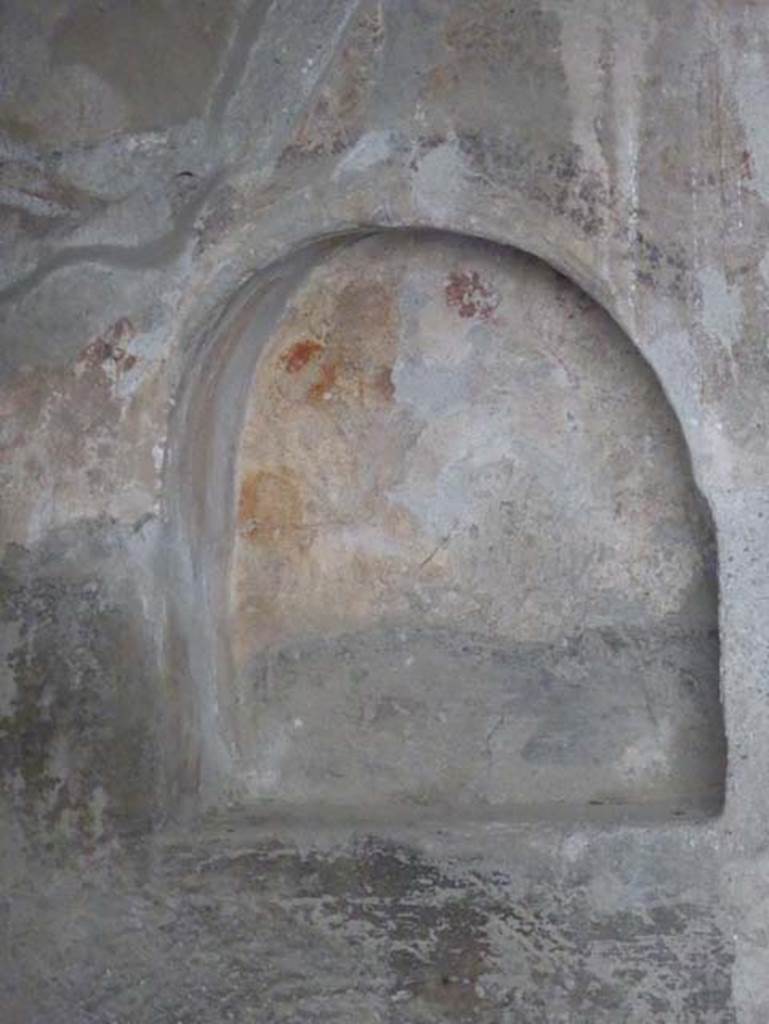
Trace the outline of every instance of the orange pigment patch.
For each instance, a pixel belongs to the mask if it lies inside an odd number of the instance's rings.
[[[352,405],[376,406],[393,401],[395,391],[391,367],[378,367],[372,368],[362,367],[341,359],[320,366],[318,378],[307,391],[307,401],[312,404],[321,404],[333,399]]]
[[[338,379],[340,368],[338,363],[331,363],[321,367],[319,379],[310,388],[307,396],[309,401],[313,403],[321,402],[326,400],[330,397]]]
[[[238,521],[241,534],[253,541],[278,543],[284,535],[293,533],[302,527],[304,519],[304,504],[298,478],[294,472],[286,468],[279,468],[275,470],[256,470],[245,475],[241,485],[238,507]]]

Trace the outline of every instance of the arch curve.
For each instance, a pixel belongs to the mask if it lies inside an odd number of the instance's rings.
[[[211,799],[225,790],[241,798],[333,803],[345,770],[356,783],[339,805],[375,804],[457,810],[440,777],[471,806],[494,815],[539,805],[718,807],[723,783],[724,742],[719,693],[713,527],[697,497],[680,428],[651,371],[601,308],[536,258],[467,237],[414,230],[342,235],[300,248],[241,288],[190,364],[178,406],[168,471],[174,478],[169,550],[189,585],[172,623],[195,683],[188,712],[189,764],[202,755],[202,787]],[[309,469],[298,448],[312,436],[338,459],[355,461],[355,447],[390,445],[388,487],[398,493],[397,510],[378,508],[372,544],[407,548],[375,562],[391,582],[371,598],[371,575],[343,550],[353,531],[371,527],[362,510],[384,483],[349,484],[356,501],[323,503],[322,486],[338,495],[348,476]],[[649,416],[667,440],[649,455],[653,480],[632,485],[630,495],[662,494],[666,509],[631,513],[633,558],[596,568],[597,548],[621,548],[611,517],[584,525],[621,492],[623,450],[602,450],[629,412]],[[303,706],[315,699],[342,659],[359,666],[336,682],[313,730],[329,733],[331,748],[306,739]],[[507,541],[518,559],[506,562],[507,579],[526,577],[528,612],[521,617],[494,564],[500,556],[480,557],[490,536],[499,551]],[[462,521],[461,550],[436,586],[404,588],[397,581],[447,562],[454,524]],[[567,405],[580,402],[587,465],[572,467]],[[499,460],[518,465],[500,485],[498,465],[482,457],[475,475],[458,475],[457,462],[478,460],[479,447],[498,445]],[[667,529],[673,539],[660,547],[677,565],[645,565],[650,533]],[[419,479],[441,461],[453,483],[432,500]],[[327,534],[309,561],[303,559],[327,513],[341,517],[343,537]],[[413,723],[422,736],[405,760],[416,784],[395,768]],[[361,721],[334,731],[355,684]],[[503,506],[528,522],[525,544],[499,519]],[[646,428],[629,418],[624,458],[631,462]],[[473,733],[464,769],[447,771],[464,730]],[[545,354],[525,340],[535,312],[548,339]],[[453,690],[434,723],[431,708],[442,703],[433,681],[453,677]],[[517,373],[526,386],[504,399],[487,397]],[[483,675],[489,701],[467,700],[466,683]],[[392,680],[396,660],[416,666],[405,686]],[[387,736],[363,726],[388,706]],[[599,380],[586,404],[577,397],[593,366]],[[269,701],[277,673],[295,697]],[[283,595],[278,614],[260,598],[272,586]],[[529,510],[518,496],[522,484],[542,492]],[[482,439],[457,460],[451,451],[470,435]],[[594,429],[603,394],[611,430]],[[492,497],[479,507],[466,498],[484,485]],[[579,501],[606,488],[580,521]],[[445,399],[452,389],[468,392],[447,412]],[[518,460],[509,458],[511,429],[517,424]],[[623,585],[600,587],[621,565]],[[372,801],[377,776],[395,777]],[[341,770],[333,746],[353,753]],[[350,437],[334,449],[342,418]],[[326,768],[329,784],[314,791],[313,782]],[[460,582],[472,567],[474,595]],[[362,585],[338,589],[359,571]],[[421,451],[414,432],[435,442]],[[292,663],[308,664],[299,682]],[[425,365],[441,379],[430,386]],[[574,328],[575,315],[593,324]],[[374,611],[355,618],[367,601]],[[594,756],[604,737],[605,759]]]

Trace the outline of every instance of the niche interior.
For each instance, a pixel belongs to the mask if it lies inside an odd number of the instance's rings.
[[[205,569],[217,606],[215,679],[218,712],[239,797],[251,806],[286,813],[503,818],[552,813],[580,816],[602,807],[677,816],[718,810],[723,792],[725,745],[719,693],[716,547],[708,511],[695,486],[681,429],[652,371],[613,320],[578,288],[534,257],[479,241],[439,235],[384,233],[329,246],[292,275],[282,274],[241,312],[227,344],[242,359],[221,414],[222,388],[208,412],[217,433],[202,505],[218,511],[193,528],[211,534]]]

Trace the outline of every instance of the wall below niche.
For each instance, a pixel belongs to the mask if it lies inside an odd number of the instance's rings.
[[[683,815],[720,807],[726,752],[719,696],[716,561],[711,522],[694,485],[680,428],[650,368],[607,315],[578,289],[536,259],[483,243],[444,236],[388,234],[346,244],[319,261],[289,298],[262,344],[238,443],[228,583],[230,670],[223,684],[239,751],[238,782],[248,798],[283,808],[313,807],[361,815],[415,811],[487,817],[616,806]]]

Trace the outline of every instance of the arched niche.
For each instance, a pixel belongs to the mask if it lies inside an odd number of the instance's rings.
[[[196,734],[230,793],[251,806],[303,815],[492,818],[562,814],[578,817],[605,808],[662,816],[711,812],[721,807],[726,748],[719,697],[716,552],[710,517],[694,485],[682,432],[650,368],[606,313],[576,287],[534,257],[477,240],[425,232],[382,232],[306,250],[244,291],[214,331],[187,391],[180,469],[179,538],[189,551],[190,593],[178,616],[201,701]]]

